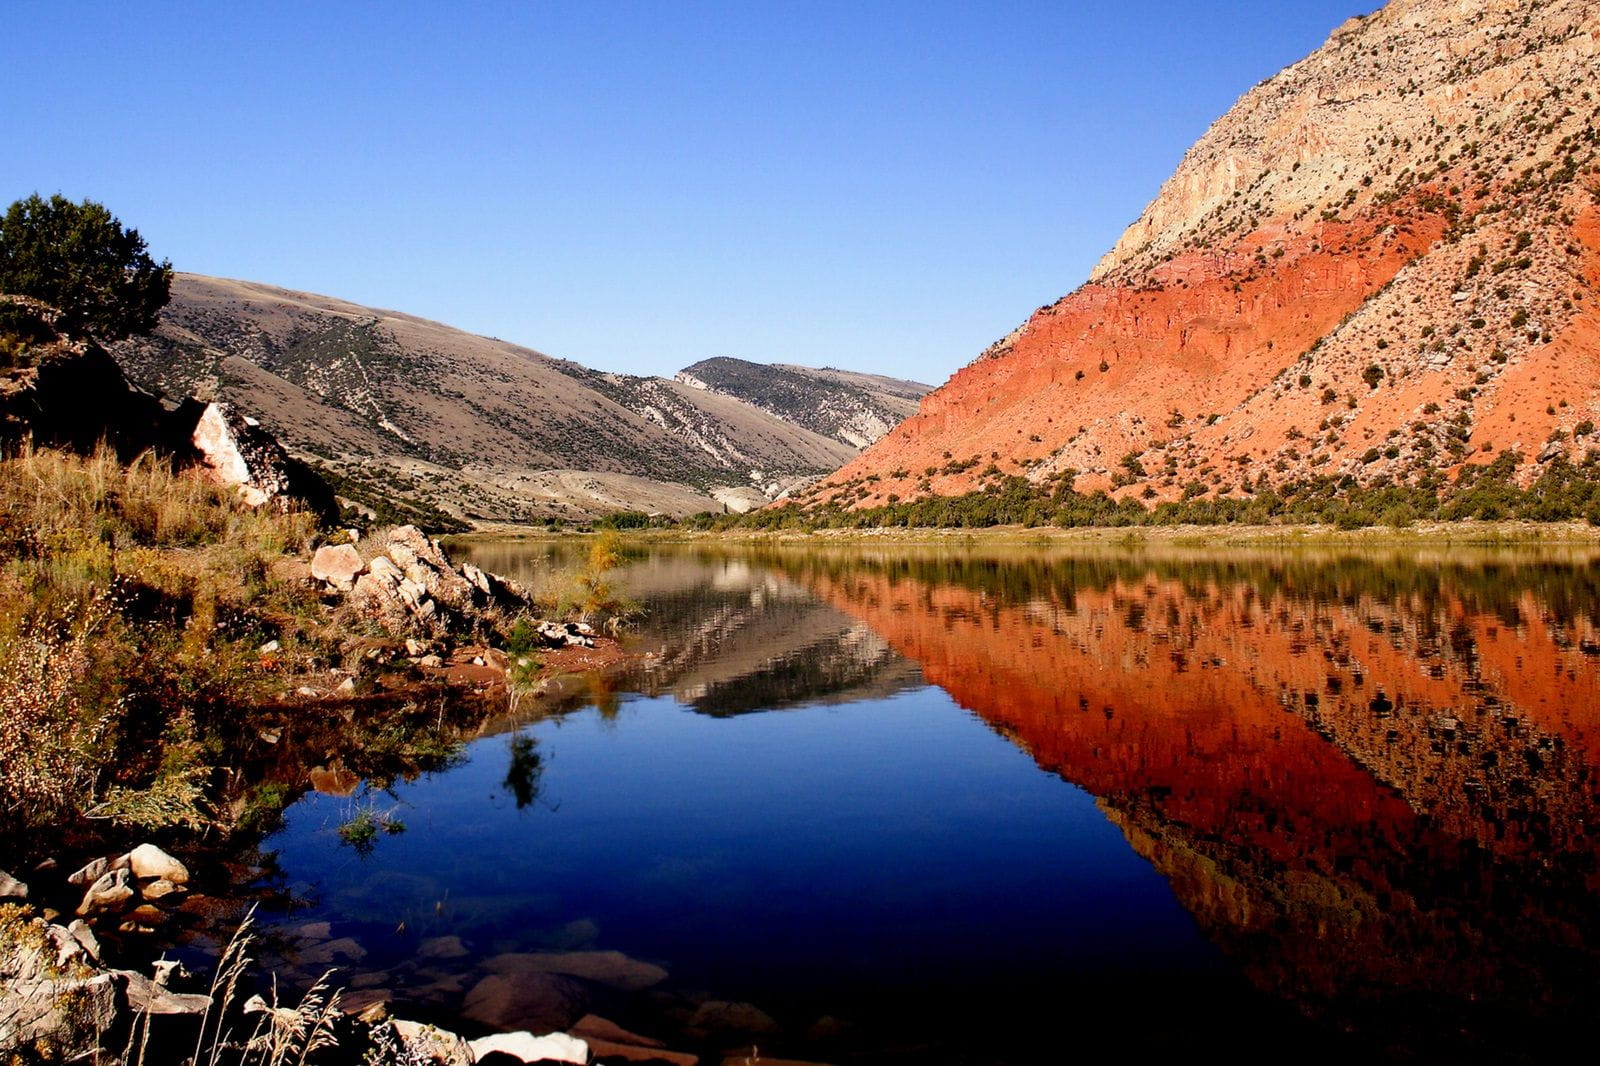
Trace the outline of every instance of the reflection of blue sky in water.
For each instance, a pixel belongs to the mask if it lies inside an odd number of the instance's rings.
[[[408,957],[421,937],[460,934],[478,957],[550,947],[613,948],[665,966],[677,984],[710,989],[717,998],[752,1000],[777,1016],[870,1011],[875,997],[956,983],[988,994],[1155,969],[1168,974],[1211,972],[1222,966],[1167,887],[1080,790],[1036,768],[1031,759],[935,689],[923,687],[890,699],[723,719],[692,713],[668,698],[628,697],[612,722],[590,711],[528,727],[543,758],[540,798],[520,811],[504,785],[512,748],[506,735],[476,741],[462,766],[395,789],[406,833],[382,838],[364,861],[339,845],[333,829],[353,801],[312,795],[290,811],[285,830],[272,840],[289,879],[314,882],[321,906],[293,920],[332,919],[370,947],[367,968],[378,969]]]

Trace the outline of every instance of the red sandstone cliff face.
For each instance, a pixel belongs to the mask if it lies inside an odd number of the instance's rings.
[[[1530,460],[1582,456],[1600,440],[1589,427],[1600,418],[1600,156],[1600,8],[1586,0],[1395,0],[1379,13],[1344,25],[1320,51],[1252,90],[1189,152],[1175,175],[1079,291],[1044,309],[923,400],[919,413],[800,500],[869,506],[930,493],[957,494],[1014,473],[1039,481],[1071,470],[1079,491],[1106,488],[1152,500],[1190,494],[1246,491],[1316,474],[1407,480],[1514,449]]]

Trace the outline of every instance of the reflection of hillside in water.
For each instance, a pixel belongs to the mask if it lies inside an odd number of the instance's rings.
[[[610,578],[619,595],[645,607],[645,613],[629,628],[629,644],[653,655],[647,663],[616,680],[618,687],[654,695],[667,694],[703,713],[725,715],[819,703],[844,703],[884,697],[924,684],[916,665],[898,654],[868,626],[833,607],[777,572],[717,553],[666,552],[631,559]],[[470,558],[485,569],[513,577],[540,592],[557,593],[581,564],[588,545],[575,541],[478,542],[469,543]]]
[[[637,627],[641,645],[656,655],[627,681],[629,686],[653,695],[667,693],[704,714],[725,715],[819,703],[840,703],[884,697],[924,683],[915,665],[893,651],[883,637],[779,574],[737,560],[661,554],[629,567],[619,580],[630,597],[649,606]]]
[[[1090,791],[1135,847],[1168,877],[1182,902],[1260,987],[1308,1009],[1407,1045],[1465,1030],[1521,1050],[1532,1016],[1576,1023],[1600,986],[1600,838],[1595,769],[1600,766],[1600,592],[1593,568],[1533,562],[1455,565],[1291,557],[1230,562],[869,558],[778,556],[774,565],[920,663],[923,674],[1053,770]]]

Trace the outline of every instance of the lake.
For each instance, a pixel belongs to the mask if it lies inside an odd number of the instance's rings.
[[[465,1030],[569,1025],[596,1016],[712,1063],[727,1051],[827,1062],[1039,1063],[1105,1050],[1136,1060],[1222,1048],[1238,1060],[1537,1061],[1588,1026],[1600,998],[1600,582],[1588,550],[1507,551],[980,547],[648,547],[631,552],[615,583],[644,610],[628,637],[638,663],[485,730],[449,768],[382,790],[307,795],[265,845],[302,907],[268,916],[289,979],[336,965],[353,992]],[[473,541],[462,550],[479,565],[540,585],[570,571],[569,543]],[[354,847],[338,830],[365,810],[398,826]]]

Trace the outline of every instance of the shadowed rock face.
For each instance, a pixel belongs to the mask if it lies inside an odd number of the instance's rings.
[[[1340,27],[1322,49],[1251,90],[1190,150],[1177,171],[1081,289],[1042,309],[923,401],[919,412],[805,498],[871,506],[895,495],[958,494],[982,485],[988,465],[1037,480],[1071,470],[1078,490],[1172,500],[1195,482],[1203,494],[1324,475],[1408,480],[1514,449],[1528,459],[1579,458],[1600,440],[1579,429],[1600,417],[1600,214],[1595,207],[1600,10],[1583,0],[1459,3],[1452,0],[1395,0],[1379,12]]]
[[[1333,567],[1285,560],[1221,567],[1081,559],[1053,564],[974,564],[963,572],[908,565],[789,564],[791,574],[844,613],[861,620],[939,685],[1050,769],[1091,792],[1134,847],[1169,879],[1181,901],[1258,986],[1307,1010],[1403,1044],[1463,1031],[1465,1040],[1538,1044],[1579,1014],[1600,977],[1600,921],[1592,902],[1600,880],[1596,768],[1600,766],[1600,599],[1584,571],[1526,566],[1436,568],[1351,562]]]

